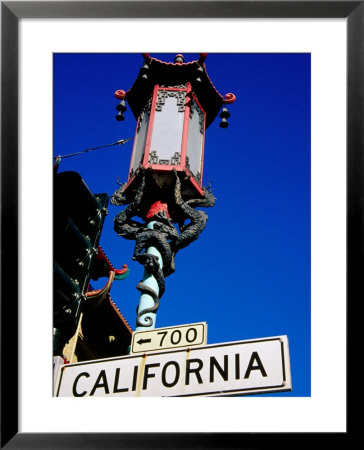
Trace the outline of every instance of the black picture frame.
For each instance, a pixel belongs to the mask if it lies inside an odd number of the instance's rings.
[[[18,449],[78,449],[191,448],[270,448],[278,441],[280,447],[291,447],[296,443],[304,444],[314,440],[315,444],[322,440],[327,444],[329,436],[325,433],[301,433],[237,433],[153,433],[22,433],[18,432],[18,322],[18,162],[18,25],[21,18],[205,18],[346,18],[347,24],[347,311],[350,304],[363,297],[363,205],[364,185],[363,181],[364,113],[364,1],[192,1],[133,1],[1,1],[1,266],[1,448]],[[343,445],[351,434],[349,408],[347,409],[347,433],[330,433],[337,443]],[[347,362],[352,348],[348,346]]]

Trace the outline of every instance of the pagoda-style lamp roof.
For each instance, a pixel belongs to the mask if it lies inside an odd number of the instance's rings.
[[[217,90],[211,81],[207,73],[204,61],[207,55],[206,53],[200,54],[200,59],[190,62],[184,62],[184,55],[176,55],[174,63],[161,61],[144,53],[144,64],[139,73],[138,77],[131,88],[126,92],[121,90],[115,91],[115,97],[119,99],[126,99],[135,117],[138,118],[152,95],[154,86],[157,84],[161,86],[182,86],[189,82],[202,107],[206,114],[206,128],[212,123],[224,103],[232,103],[236,97],[232,94],[221,95]]]

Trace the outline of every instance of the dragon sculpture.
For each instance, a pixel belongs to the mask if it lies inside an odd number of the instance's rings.
[[[149,294],[153,298],[154,306],[140,311],[137,315],[137,325],[148,327],[152,320],[149,316],[144,316],[144,322],[140,321],[141,316],[151,312],[155,313],[159,307],[159,302],[165,291],[165,283],[164,278],[171,274],[175,271],[175,255],[181,249],[186,247],[198,237],[205,227],[208,217],[205,212],[194,208],[201,207],[213,207],[216,200],[211,191],[211,185],[203,189],[203,197],[190,199],[185,201],[182,197],[180,178],[176,170],[172,172],[174,176],[174,188],[173,193],[164,204],[164,208],[160,207],[150,214],[151,201],[146,194],[148,190],[148,171],[143,169],[140,175],[139,184],[133,199],[125,209],[117,214],[114,219],[114,229],[118,235],[130,240],[135,240],[133,259],[142,264],[147,272],[155,277],[159,288],[159,294],[142,282],[138,283],[137,288],[140,292]],[[111,203],[119,206],[128,203],[123,194],[126,182],[111,196]],[[158,249],[162,257],[163,264],[161,268],[157,257],[146,252],[151,245]],[[139,217],[147,221],[143,224],[133,218]],[[170,217],[169,211],[173,211]],[[178,229],[174,224],[178,224]]]

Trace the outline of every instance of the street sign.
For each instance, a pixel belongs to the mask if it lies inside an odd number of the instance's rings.
[[[205,321],[200,323],[190,324],[171,327],[160,328],[147,331],[137,331],[133,333],[130,352],[132,354],[138,354],[147,352],[167,349],[180,348],[182,347],[187,348],[194,346],[199,346],[206,345],[207,341],[207,325]]]
[[[291,381],[288,340],[286,335],[259,339],[218,344],[145,354],[70,364],[63,366],[56,395],[62,397],[93,397],[130,396],[134,397],[163,396],[217,396],[240,395],[292,390]]]

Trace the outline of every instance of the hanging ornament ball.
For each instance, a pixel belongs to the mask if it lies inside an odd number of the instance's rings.
[[[227,128],[229,125],[226,119],[230,117],[230,113],[228,111],[226,107],[225,106],[222,110],[222,111],[219,116],[222,119],[219,126],[222,128]]]
[[[119,105],[116,106],[116,108],[119,112],[124,113],[127,109],[125,105],[125,100],[122,100]]]
[[[228,111],[226,107],[225,106],[222,110],[222,111],[219,116],[221,117],[219,118],[226,119],[230,117],[230,113]]]
[[[124,121],[125,119],[125,118],[122,113],[123,112],[119,112],[115,117],[117,121]]]
[[[222,119],[222,120],[219,125],[221,129],[222,128],[227,128],[229,125],[226,119]]]

